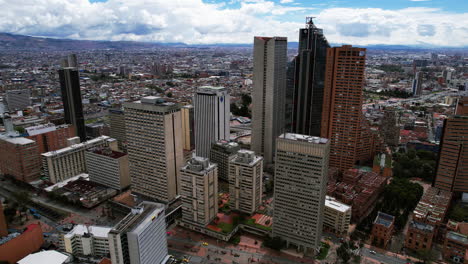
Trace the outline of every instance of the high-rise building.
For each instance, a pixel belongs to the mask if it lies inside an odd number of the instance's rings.
[[[68,147],[53,151],[41,154],[42,158],[42,162],[43,176],[53,183],[57,183],[73,177],[79,174],[87,172],[85,153],[86,150],[95,147],[108,146],[115,150],[117,149],[117,144],[116,140],[105,136],[104,136],[86,141],[82,143],[74,144]]]
[[[293,111],[292,132],[300,134],[315,136],[320,136],[322,113],[322,106],[324,97],[327,48],[331,47],[323,34],[323,30],[316,27],[313,22],[311,16],[306,19],[306,27],[299,30],[299,45],[298,54],[295,59],[295,85],[293,103]]]
[[[416,72],[415,75],[415,77],[413,81],[412,86],[413,96],[420,96],[422,93],[422,88],[423,76],[423,72]]]
[[[367,133],[362,133],[364,118],[362,112],[363,90],[366,53],[366,49],[362,48],[356,48],[349,45],[345,45],[341,47],[329,48],[327,52],[327,57],[325,87],[321,133],[321,137],[330,139],[331,150],[329,163],[330,167],[335,167],[343,171],[353,167],[360,159],[359,147],[361,143],[361,136]]]
[[[182,130],[183,136],[184,150],[187,151],[192,151],[195,147],[195,133],[194,128],[195,124],[194,123],[194,107],[191,105],[186,105],[181,108],[182,118]]]
[[[115,151],[106,147],[97,147],[95,148],[89,149],[85,152],[86,164],[90,180],[117,190],[122,190],[130,185],[129,164],[128,155],[122,152]]]
[[[230,134],[230,97],[227,91],[224,87],[218,87],[204,86],[199,88],[194,96],[193,101],[195,117],[195,150],[197,156],[209,158],[212,143],[222,139],[229,140]]]
[[[107,256],[109,253],[109,242],[108,235],[111,229],[108,227],[94,226],[80,225],[75,226],[71,231],[63,235],[63,243],[65,251],[69,253],[74,255],[97,256]]]
[[[277,147],[276,152],[274,193],[275,209],[273,215],[272,237],[280,237],[290,244],[297,246],[299,250],[315,249],[319,247],[322,233],[326,189],[328,174],[328,160],[330,148],[330,144],[328,139],[297,134],[286,133],[280,136],[277,140]]]
[[[111,109],[109,110],[110,132],[110,136],[118,141],[118,145],[120,150],[126,152],[126,141],[125,120],[124,111],[120,109]]]
[[[229,162],[237,153],[240,148],[239,144],[235,142],[231,142],[224,140],[220,140],[213,143],[210,154],[210,161],[218,165],[218,178],[223,180],[228,181],[229,169]]]
[[[36,141],[22,137],[12,137],[0,135],[0,173],[6,175],[12,175],[15,179],[26,182],[30,182],[36,180],[40,177],[41,161],[39,150]]]
[[[251,214],[255,212],[262,203],[263,185],[263,158],[255,155],[254,151],[244,150],[239,150],[236,156],[231,159],[229,163],[229,182],[230,204],[230,208],[244,213]]]
[[[19,90],[6,90],[5,93],[5,100],[7,104],[9,111],[13,111],[22,110],[26,108],[31,105],[31,93],[29,89],[23,89]]]
[[[265,162],[269,164],[273,163],[274,150],[276,138],[283,132],[285,124],[284,120],[285,116],[285,101],[287,54],[287,38],[283,37],[254,37],[254,44],[253,83],[252,101],[254,102],[252,112],[252,150],[264,157]]]
[[[384,114],[382,119],[381,128],[385,143],[390,146],[394,147],[398,146],[399,143],[400,129],[397,118],[397,112],[393,109],[389,108],[384,110]]]
[[[25,129],[28,135],[27,138],[34,140],[37,143],[40,153],[45,153],[50,151],[54,151],[68,146],[67,139],[75,137],[75,130],[73,126],[66,124],[57,126],[51,123],[47,124],[28,127]]]
[[[214,220],[218,211],[218,184],[217,165],[210,162],[208,158],[198,157],[193,157],[181,170],[181,185],[182,207],[182,221],[188,223],[204,227]]]
[[[165,264],[169,258],[168,253],[167,239],[165,219],[165,205],[151,202],[143,202],[136,208],[135,208],[112,229],[109,233],[109,245],[111,260],[113,264]]]
[[[77,68],[76,57],[70,56],[68,63],[69,66],[64,67],[59,70],[59,76],[61,89],[61,93],[64,109],[64,115],[65,123],[71,124],[75,127],[76,131],[76,135],[80,137],[81,141],[86,141],[86,133],[85,129],[84,116],[82,104],[82,100],[80,88],[79,73]],[[66,64],[62,64],[65,66]]]
[[[468,97],[462,97],[457,100],[457,103],[455,111],[455,115],[460,115],[464,116],[468,115]]]
[[[130,176],[132,184],[132,191],[139,194],[161,202],[167,203],[175,199],[179,192],[179,171],[183,164],[183,149],[180,106],[174,103],[166,102],[161,97],[150,96],[142,98],[140,101],[125,103],[125,119],[127,143],[127,148],[130,164]]]
[[[457,192],[468,192],[468,116],[456,115],[457,116],[450,117],[444,120],[444,125],[436,175],[434,182],[434,186],[446,191]]]

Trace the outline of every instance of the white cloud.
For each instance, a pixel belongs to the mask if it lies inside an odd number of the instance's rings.
[[[432,1],[430,0],[410,0],[408,1],[415,2],[423,2]]]
[[[293,0],[280,0],[280,3],[284,4],[287,3],[292,3],[295,1]]]
[[[303,17],[308,16],[317,16],[316,24],[323,28],[328,41],[335,43],[349,43],[357,45],[376,44],[414,44],[425,43],[437,45],[456,46],[468,45],[468,14],[444,12],[438,9],[420,8],[409,8],[400,10],[332,8],[311,14],[312,9],[299,6],[286,6],[266,0],[238,0],[240,8],[232,8],[225,5],[205,3],[201,0],[110,0],[100,3],[91,3],[87,0],[43,0],[39,6],[36,0],[0,0],[2,7],[0,11],[0,32],[6,32],[38,36],[84,39],[152,41],[159,42],[211,43],[251,43],[254,35],[271,36],[287,36],[290,41],[297,41],[298,29],[303,26]],[[280,22],[279,15],[283,19],[287,15],[293,18]]]

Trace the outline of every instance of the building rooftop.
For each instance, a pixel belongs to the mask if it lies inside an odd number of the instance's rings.
[[[43,153],[42,156],[49,157],[58,155],[64,153],[77,149],[86,147],[88,145],[100,142],[101,141],[111,141],[116,140],[106,136],[101,136],[81,143],[75,144],[71,146],[54,151],[46,152],[48,153]]]
[[[197,156],[193,156],[187,163],[183,168],[182,166],[182,170],[200,174],[204,174],[206,172],[211,170],[217,166],[215,163],[211,163],[208,158],[201,157]]]
[[[234,162],[239,163],[246,164],[252,166],[256,164],[264,158],[260,156],[256,156],[254,151],[252,151],[244,149],[241,149],[237,151],[237,156],[234,160]]]
[[[331,208],[335,210],[343,213],[349,211],[351,208],[351,206],[345,204],[338,201],[334,198],[330,196],[326,196],[325,202],[325,206]]]
[[[465,245],[468,245],[468,238],[467,236],[456,232],[450,231],[447,234],[447,238],[453,240],[454,240]]]
[[[52,264],[61,264],[66,263],[70,260],[70,256],[54,250],[48,250],[46,251],[41,251],[36,253],[30,254],[24,258],[18,261],[18,264],[39,264],[43,263]]]
[[[86,234],[90,234],[94,237],[103,238],[107,239],[108,235],[108,234],[112,228],[110,227],[90,226],[83,225],[79,224],[81,225],[76,225],[70,232],[65,235],[65,237],[70,238],[77,235],[82,236]]]
[[[33,140],[22,137],[11,137],[4,135],[0,135],[0,139],[4,141],[8,142],[12,144],[19,145],[25,145],[35,143],[35,141]]]
[[[280,138],[288,139],[290,140],[303,141],[311,143],[322,144],[326,144],[328,141],[328,139],[324,138],[310,136],[306,135],[291,133],[285,133],[281,135],[280,134]]]
[[[433,232],[434,230],[434,226],[425,223],[414,221],[414,220],[410,222],[410,227],[417,229],[424,232]]]
[[[377,224],[382,225],[388,228],[393,224],[395,217],[391,215],[387,214],[384,213],[379,211],[377,216],[374,222],[374,224]]]
[[[46,192],[50,192],[61,188],[65,186],[69,183],[80,179],[89,181],[89,175],[85,173],[83,173],[65,180],[61,182],[59,182],[44,189]]]
[[[88,149],[88,151],[93,153],[101,155],[110,157],[111,158],[118,159],[122,157],[127,155],[127,154],[122,152],[114,151],[109,148],[95,147],[97,148]]]
[[[156,210],[158,215],[162,212],[163,214],[165,208],[163,204],[148,202],[145,201],[141,203],[135,208],[114,227],[111,231],[113,233],[129,232],[134,230],[148,215]]]

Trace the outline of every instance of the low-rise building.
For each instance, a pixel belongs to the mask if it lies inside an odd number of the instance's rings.
[[[453,263],[468,263],[468,223],[458,223],[450,220],[447,224],[447,232],[445,235],[444,245],[442,253],[444,259]]]
[[[382,248],[386,248],[391,239],[394,228],[395,217],[391,215],[382,212],[378,212],[376,219],[374,221],[371,234],[371,243]]]
[[[435,230],[434,226],[426,223],[419,222],[412,220],[409,226],[406,234],[405,243],[405,248],[410,249],[414,251],[427,250],[431,250]]]
[[[71,231],[63,236],[64,249],[67,252],[74,255],[97,256],[107,256],[109,253],[109,244],[108,235],[111,229],[110,227],[90,226],[80,225],[76,225]]]
[[[351,206],[345,204],[340,202],[334,198],[326,195],[325,203],[323,225],[325,229],[335,233],[339,235],[346,235],[349,229],[351,219],[351,215],[352,211]]]
[[[88,150],[85,152],[86,164],[90,180],[108,187],[118,190],[122,190],[130,185],[129,164],[128,155],[122,152],[114,151],[107,147],[97,147]]]
[[[8,236],[0,238],[0,262],[5,261],[8,263],[15,263],[30,254],[40,249],[44,242],[42,229],[40,225],[36,224],[29,224],[26,228],[22,233],[10,233]]]
[[[116,140],[106,136],[102,136],[82,143],[71,145],[71,146],[54,151],[47,152],[42,154],[43,164],[43,175],[53,183],[59,182],[75,176],[79,174],[87,172],[85,153],[86,150],[94,147],[105,146],[109,146],[112,150],[117,150],[117,142]]]

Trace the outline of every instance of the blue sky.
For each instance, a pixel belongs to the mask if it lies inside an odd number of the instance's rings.
[[[158,42],[182,42],[190,44],[227,43],[251,43],[254,36],[285,36],[290,41],[297,41],[298,29],[303,26],[306,16],[314,16],[316,25],[324,30],[325,35],[330,42],[360,45],[383,44],[451,46],[457,47],[468,46],[468,0],[336,0],[328,1],[306,0],[133,0],[42,0],[41,5],[37,5],[37,0],[2,0],[3,7],[0,11],[0,32],[5,32],[38,36],[62,38],[105,40],[128,40]]]

